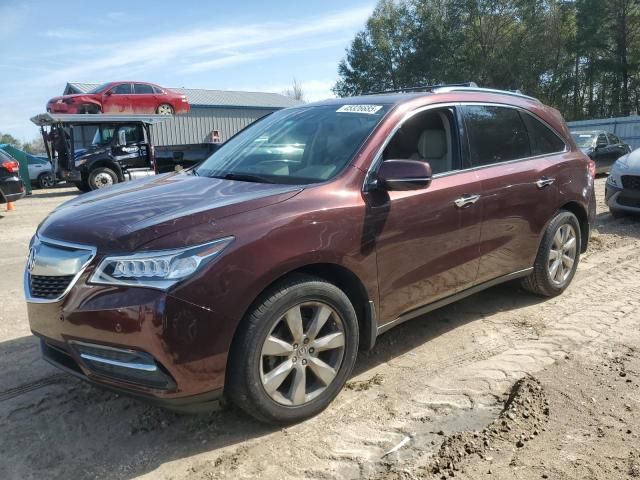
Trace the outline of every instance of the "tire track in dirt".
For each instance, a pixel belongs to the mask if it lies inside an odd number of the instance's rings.
[[[438,445],[435,424],[447,433],[462,430],[463,425],[484,419],[498,407],[512,384],[526,374],[537,372],[574,351],[592,351],[616,343],[638,325],[637,314],[640,303],[633,298],[640,285],[640,267],[637,263],[640,248],[633,246],[607,252],[606,257],[592,254],[584,271],[580,271],[571,288],[560,297],[512,311],[489,314],[476,325],[468,324],[461,328],[484,339],[477,349],[422,365],[429,357],[430,342],[373,369],[366,374],[378,374],[386,378],[382,388],[356,394],[343,394],[331,412],[298,426],[285,429],[288,434],[268,439],[272,449],[286,448],[287,437],[294,435],[298,444],[313,445],[320,431],[323,438],[332,440],[310,448],[315,468],[300,468],[310,461],[303,455],[292,454],[287,461],[277,463],[283,477],[306,476],[314,478],[353,478],[374,476],[394,462],[412,460],[412,465],[424,464]],[[513,323],[520,317],[537,320],[542,330],[537,338],[528,338],[514,333]],[[385,458],[383,453],[409,435],[411,440],[406,448]],[[259,457],[261,448],[250,444],[243,454],[252,464],[255,454]],[[259,471],[239,467],[233,474],[238,478],[248,478]],[[215,469],[202,468],[203,477],[222,478]],[[594,292],[605,292],[609,299],[627,299],[623,301],[610,300],[603,305],[602,297]],[[369,414],[362,418],[363,408]]]

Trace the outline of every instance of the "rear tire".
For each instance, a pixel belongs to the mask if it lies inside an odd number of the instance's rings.
[[[90,172],[87,180],[89,188],[92,190],[95,190],[111,186],[115,184],[119,181],[117,174],[112,170],[108,168],[104,167],[100,167],[94,169]]]
[[[168,104],[163,104],[159,105],[156,111],[157,114],[164,115],[172,115],[174,114],[174,110],[172,106]]]
[[[358,347],[358,322],[354,308],[345,293],[334,285],[314,276],[297,274],[283,280],[267,290],[258,298],[239,327],[230,352],[227,376],[226,393],[233,404],[260,421],[275,424],[287,424],[300,421],[315,415],[325,409],[342,389],[354,366]]]
[[[579,223],[575,215],[569,211],[561,210],[550,222],[544,235],[534,264],[534,271],[522,280],[522,287],[537,295],[549,297],[560,295],[572,281],[579,262],[581,243],[581,232]]]

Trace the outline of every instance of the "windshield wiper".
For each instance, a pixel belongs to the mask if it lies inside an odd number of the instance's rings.
[[[216,178],[220,178],[229,180],[233,180],[249,182],[260,183],[274,183],[265,177],[263,177],[258,175],[234,173],[228,173],[220,177],[213,177]]]

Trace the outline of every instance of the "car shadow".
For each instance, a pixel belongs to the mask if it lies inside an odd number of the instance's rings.
[[[68,197],[72,197],[83,193],[78,190],[71,190],[68,188],[61,188],[56,191],[52,191],[55,189],[41,190],[33,190],[32,194],[28,197],[34,199],[39,198],[47,198]]]
[[[213,461],[228,456],[222,449],[274,433],[281,428],[262,424],[230,408],[206,414],[190,415],[174,413],[135,399],[108,392],[60,372],[40,359],[38,340],[34,337],[27,336],[0,343],[0,429],[4,433],[0,437],[0,471],[14,472],[16,478],[53,476],[79,478],[132,478],[152,471],[165,463],[207,452],[214,454]],[[525,292],[514,282],[487,290],[403,324],[379,337],[376,347],[372,351],[360,353],[353,375],[360,375],[437,337],[496,312],[515,310],[544,300]],[[322,415],[333,415],[330,406]]]

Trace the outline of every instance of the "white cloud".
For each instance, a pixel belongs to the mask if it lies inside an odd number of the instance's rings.
[[[55,28],[57,29],[48,30],[42,33],[41,35],[48,38],[68,40],[76,40],[85,39],[91,37],[93,33],[82,30],[63,28]]]
[[[132,68],[156,67],[172,62],[172,67],[192,72],[214,69],[234,64],[251,61],[301,48],[300,41],[322,40],[323,35],[341,35],[364,23],[372,9],[359,7],[312,18],[304,19],[297,18],[286,22],[206,28],[200,27],[174,34],[158,35],[131,41],[114,43],[110,45],[100,44],[101,53],[99,57],[80,58],[71,66],[52,69],[44,79],[39,79],[39,85],[59,85],[71,80],[76,80],[113,77],[131,72]]]

